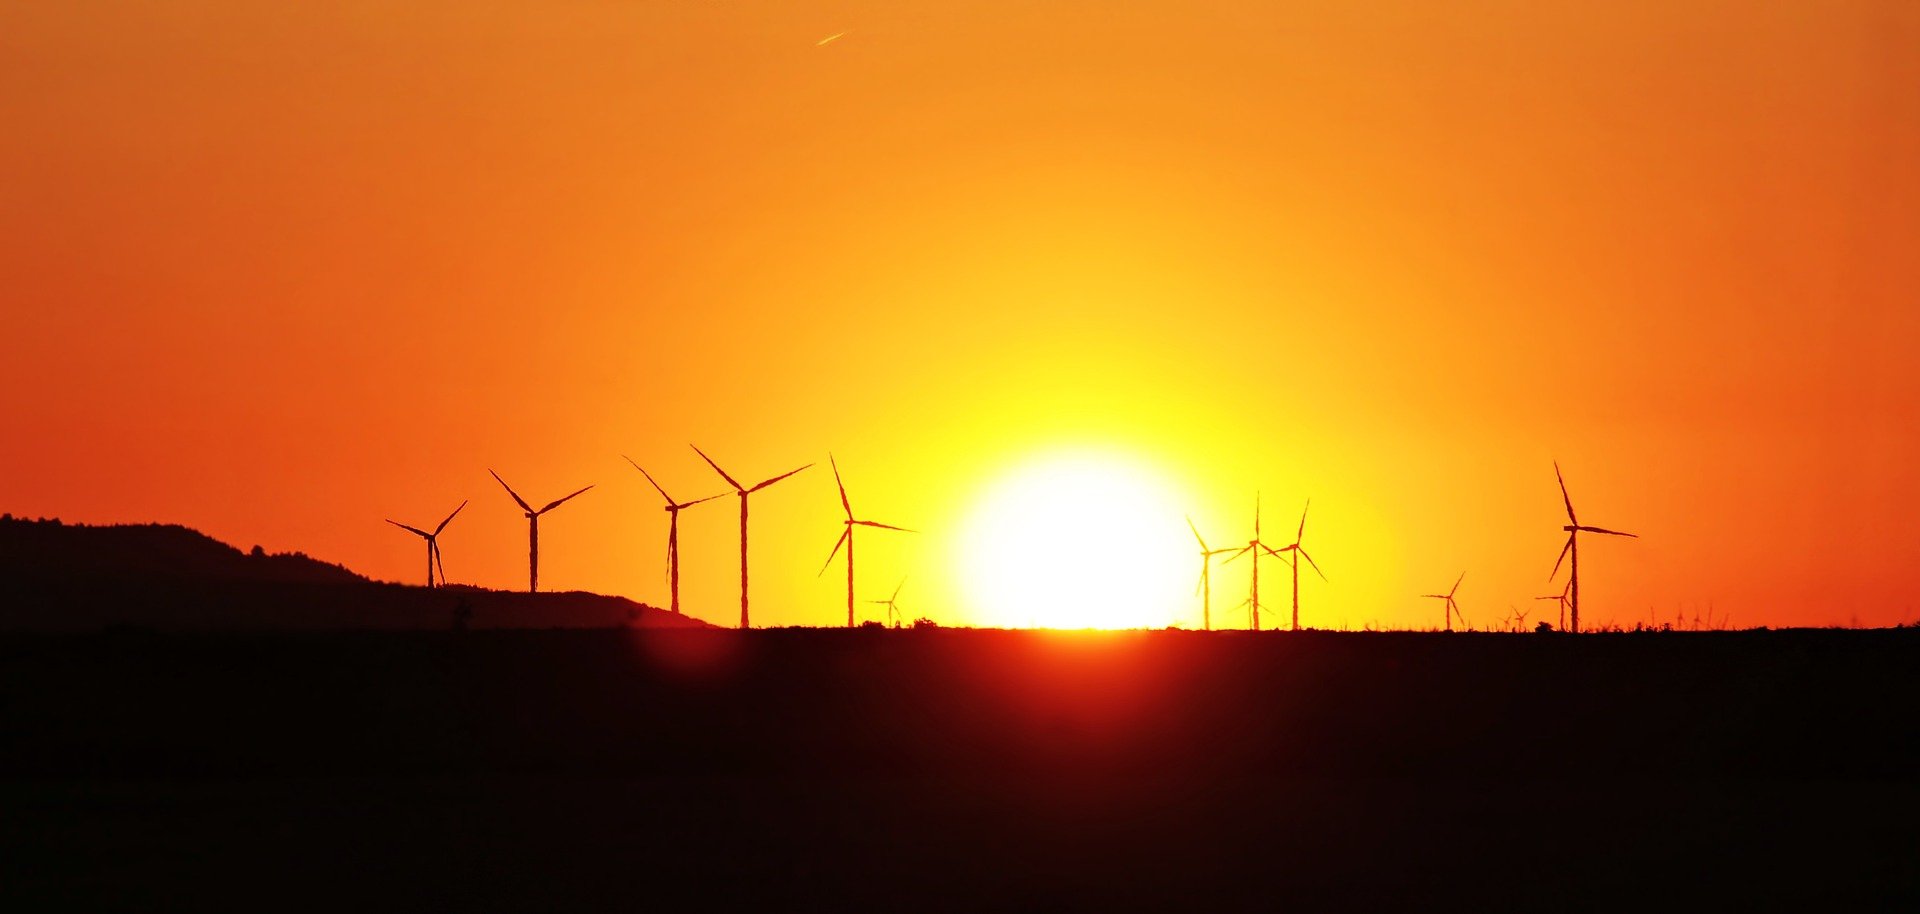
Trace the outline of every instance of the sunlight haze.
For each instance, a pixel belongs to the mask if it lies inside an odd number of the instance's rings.
[[[816,466],[751,497],[755,625],[842,625],[845,573],[820,567],[842,526],[829,451],[860,514],[920,532],[860,534],[858,600],[870,619],[903,577],[902,612],[945,624],[1199,626],[1198,561],[1183,515],[1216,547],[1246,545],[1258,493],[1267,540],[1284,546],[1310,497],[1306,544],[1329,578],[1302,578],[1303,625],[1438,627],[1432,593],[1466,572],[1458,600],[1477,627],[1546,593],[1565,518],[1552,467],[1557,458],[1582,521],[1640,535],[1580,542],[1584,616],[1594,626],[1727,613],[1733,625],[1888,625],[1920,617],[1912,596],[1920,560],[1920,258],[1920,7],[1908,2],[1459,4],[1290,2],[1004,3],[114,3],[80,0],[0,8],[0,290],[9,354],[0,364],[0,507],[17,516],[188,524],[245,549],[299,550],[384,580],[418,582],[420,540],[382,520],[429,526],[471,499],[440,540],[450,581],[524,588],[527,523],[488,468],[536,505],[595,486],[541,520],[541,589],[602,591],[666,606],[666,514],[628,454],[681,501],[731,491],[688,444],[748,484],[810,462]],[[681,514],[682,604],[707,622],[737,621],[738,509],[731,494]],[[1142,577],[1099,582],[1108,609],[1071,605],[1078,551],[1021,566],[1051,540],[982,543],[1046,525],[1087,504],[1110,504],[1113,555]],[[1213,570],[1214,626],[1245,627],[1246,559]],[[1262,562],[1262,602],[1285,609],[1288,567]],[[1060,453],[1096,454],[1085,475],[1043,466]],[[1059,508],[1026,517],[1004,500]]]

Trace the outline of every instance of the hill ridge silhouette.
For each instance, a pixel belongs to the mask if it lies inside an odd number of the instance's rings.
[[[121,627],[179,630],[345,630],[378,629],[703,627],[708,623],[624,598],[577,591],[533,594],[460,586],[430,589],[407,584],[380,582],[301,552],[269,553],[257,545],[247,552],[190,527],[163,523],[91,525],[8,516],[0,516],[0,630],[79,631]]]

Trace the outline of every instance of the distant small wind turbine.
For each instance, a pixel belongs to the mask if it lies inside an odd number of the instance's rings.
[[[1559,630],[1566,630],[1566,615],[1569,601],[1568,594],[1571,584],[1571,579],[1560,593],[1555,595],[1537,596],[1535,600],[1555,600],[1559,609],[1559,618],[1558,622]]]
[[[854,529],[857,525],[904,532],[916,532],[909,529],[867,520],[859,520],[854,517],[846,490],[837,469],[837,463],[830,453],[830,458],[845,516],[843,531],[816,577],[825,572],[844,543],[846,548],[847,578],[847,624],[851,629],[855,624]]]
[[[509,486],[490,468],[489,473],[497,480],[524,512],[529,522],[529,547],[530,577],[529,592],[537,592],[538,554],[538,525],[540,516],[551,511],[566,502],[591,489],[590,485],[549,503],[536,511]]]
[[[1310,504],[1309,499],[1302,515],[1295,541],[1291,544],[1276,551],[1294,553],[1294,558],[1290,563],[1292,567],[1292,630],[1298,631],[1300,627],[1299,620],[1299,588],[1298,559],[1302,558],[1326,581],[1326,577],[1301,544],[1304,532],[1304,526]]]
[[[869,604],[883,605],[887,607],[887,614],[890,627],[897,629],[900,627],[900,616],[897,605],[897,598],[901,589],[904,585],[904,577],[887,600],[868,600]]]
[[[1257,493],[1254,526],[1254,536],[1247,546],[1240,549],[1222,563],[1229,563],[1244,554],[1251,552],[1253,564],[1252,570],[1250,596],[1242,605],[1249,607],[1250,617],[1250,628],[1254,631],[1259,631],[1259,614],[1261,607],[1259,600],[1259,560],[1261,550],[1277,558],[1287,558],[1263,542],[1260,537],[1260,499]]]
[[[1455,597],[1457,590],[1464,578],[1464,571],[1446,594],[1432,594],[1422,595],[1425,597],[1443,600],[1445,604],[1443,611],[1443,621],[1446,631],[1452,631],[1452,622],[1454,617],[1458,616],[1463,626],[1467,623],[1458,607]]]
[[[750,628],[749,603],[748,550],[748,496],[810,467],[811,463],[771,478],[762,481],[751,487],[743,487],[696,446],[689,445],[729,484],[734,487],[739,497],[740,515],[740,587],[741,605],[740,628]]]
[[[721,497],[723,493],[677,504],[654,479],[630,457],[625,457],[629,462],[646,477],[648,481],[662,496],[666,503],[664,510],[669,514],[670,520],[667,547],[668,574],[670,581],[670,594],[671,612],[680,614],[679,593],[679,556],[677,544],[677,524],[679,512],[686,508]]]
[[[1581,525],[1578,521],[1564,482],[1564,477],[1555,461],[1556,476],[1562,492],[1569,522],[1562,530],[1569,533],[1568,538],[1550,576],[1550,581],[1556,576],[1561,563],[1571,555],[1570,578],[1570,631],[1579,632],[1579,590],[1577,535],[1582,532],[1637,538],[1637,535],[1593,526]]]
[[[426,543],[428,552],[427,559],[427,588],[435,588],[435,567],[439,566],[439,577],[440,585],[446,585],[446,577],[437,538],[450,522],[465,506],[468,502],[463,500],[462,504],[451,513],[431,532],[395,521],[387,518],[388,523],[422,537]]]
[[[1528,615],[1532,612],[1528,609],[1523,609],[1517,606],[1509,604],[1510,615],[1503,620],[1513,631],[1524,631]]]
[[[1203,597],[1203,630],[1211,631],[1210,612],[1210,572],[1213,556],[1236,551],[1230,548],[1211,549],[1198,532],[1190,516],[1187,521],[1192,532],[1199,544],[1202,561],[1202,568],[1196,589]]]

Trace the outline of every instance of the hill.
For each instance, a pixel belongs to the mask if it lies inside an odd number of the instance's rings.
[[[0,517],[0,630],[87,631],[113,627],[212,631],[491,628],[703,627],[703,622],[623,598],[578,592],[531,594],[458,587],[434,589],[372,581],[344,567],[297,553],[268,554],[257,546],[249,553],[184,526],[155,524],[92,526]]]

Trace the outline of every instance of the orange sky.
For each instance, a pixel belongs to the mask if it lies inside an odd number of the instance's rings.
[[[501,587],[524,584],[524,522],[484,472],[493,466],[533,501],[599,485],[543,523],[542,583],[665,601],[657,498],[618,456],[631,453],[680,496],[719,492],[689,440],[744,479],[823,462],[754,503],[756,622],[827,624],[843,616],[843,579],[813,576],[839,530],[826,451],[837,454],[863,511],[926,534],[861,542],[864,598],[911,573],[906,609],[952,622],[989,621],[959,599],[950,536],[984,487],[1034,453],[1106,448],[1160,469],[1213,538],[1243,541],[1253,491],[1264,492],[1278,528],[1314,497],[1310,544],[1333,583],[1308,587],[1309,624],[1433,624],[1423,594],[1467,572],[1461,603],[1478,620],[1544,592],[1563,523],[1550,461],[1562,461],[1584,520],[1643,535],[1582,550],[1587,619],[1625,624],[1713,603],[1737,624],[1886,624],[1919,617],[1920,393],[1920,8],[1909,2],[1277,3],[347,2],[311,9],[234,1],[73,2],[0,7],[0,289],[8,356],[0,362],[0,510],[89,522],[175,520],[244,546],[302,550],[390,580],[417,577],[417,544],[380,518],[427,524],[472,497],[444,543],[452,579]],[[734,506],[723,501],[684,515],[685,602],[716,622],[736,617]],[[1216,590],[1243,593],[1243,573],[1220,571]]]

